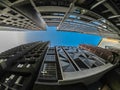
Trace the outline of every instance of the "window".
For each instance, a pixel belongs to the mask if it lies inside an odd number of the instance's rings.
[[[7,12],[13,15],[17,15],[17,13],[11,10],[12,11],[9,11]]]
[[[56,55],[46,55],[45,61],[56,61],[55,56]]]
[[[56,63],[44,63],[44,64],[40,73],[40,79],[49,80],[57,80],[57,70]]]

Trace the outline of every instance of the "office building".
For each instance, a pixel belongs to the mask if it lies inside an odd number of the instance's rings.
[[[24,44],[8,50],[0,54],[0,90],[34,90],[45,89],[52,88],[52,90],[58,90],[62,87],[66,85],[71,85],[80,83],[86,85],[92,84],[93,83],[97,81],[106,73],[115,67],[118,63],[117,61],[111,62],[109,60],[101,58],[94,54],[84,49],[70,46],[63,46],[49,47],[49,42],[34,42],[32,43]]]
[[[1,30],[13,30],[11,31],[18,30],[16,31],[25,30],[36,30],[46,30],[46,26],[56,26],[58,30],[63,31],[70,31],[83,33],[90,34],[99,35],[105,37],[109,37],[113,38],[120,39],[120,25],[119,21],[120,15],[119,16],[120,10],[120,4],[119,0],[1,0],[0,3],[0,24]],[[12,28],[7,28],[10,27]]]

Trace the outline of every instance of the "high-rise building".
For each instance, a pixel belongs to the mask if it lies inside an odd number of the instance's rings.
[[[3,30],[45,30],[47,25],[50,26],[56,26],[58,30],[65,31],[71,31],[83,33],[99,35],[104,37],[108,37],[120,39],[120,25],[119,21],[120,15],[120,4],[119,0],[1,0],[0,3],[0,29]],[[7,28],[10,27],[12,28]]]
[[[11,49],[7,51],[1,53],[0,56],[0,90],[30,90],[32,87],[36,76],[40,66],[41,66],[42,60],[46,51],[48,47],[49,42],[34,42],[32,43],[21,45],[17,47]]]
[[[117,62],[112,56],[113,53],[105,51],[107,50],[96,47],[96,48],[91,47],[87,49],[84,45],[80,48],[74,47],[49,47],[49,42],[32,42],[34,43],[25,44],[11,49],[0,54],[0,90],[37,90],[50,87],[52,88],[52,90],[60,88],[65,85],[68,85],[78,83],[82,83],[87,85],[94,82],[100,78],[104,74],[115,66]],[[46,30],[46,26],[56,26],[58,31],[66,31],[97,35],[104,37],[99,46],[108,48],[115,51],[119,53],[118,47],[120,44],[120,0],[0,0],[0,30],[5,31],[26,31],[33,30],[31,31],[42,30]],[[110,38],[115,38],[111,40]],[[97,56],[102,56],[101,58]],[[119,39],[116,41],[115,39]],[[92,52],[88,52],[91,50]]]
[[[114,63],[116,63],[118,59],[119,62],[119,56],[120,50],[118,49],[107,49],[95,46],[89,45],[85,45],[83,44],[79,46],[81,48],[91,52],[102,58],[106,60],[108,60],[112,63],[116,62]]]
[[[38,90],[43,89],[48,90],[48,88],[52,88],[52,90],[58,90],[62,87],[66,85],[71,85],[75,84],[80,83],[87,85],[88,85],[100,79],[104,74],[110,70],[115,66],[116,66],[116,63],[112,63],[107,60],[105,60],[90,52],[84,49],[70,46],[63,46],[49,47],[49,42],[32,42],[34,43],[25,44],[11,49],[0,54],[0,90]]]

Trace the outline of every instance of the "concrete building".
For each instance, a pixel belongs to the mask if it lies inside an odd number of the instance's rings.
[[[50,26],[56,26],[58,30],[67,31],[71,31],[90,34],[100,35],[104,37],[108,37],[120,39],[120,25],[119,21],[120,17],[120,8],[119,4],[120,4],[119,0],[1,0],[0,3],[0,26],[1,30],[45,30],[47,25]],[[8,29],[7,27],[12,27]]]
[[[41,90],[39,89],[47,90],[49,89],[54,90],[58,90],[63,87],[68,87],[65,85],[72,85],[80,83],[81,84],[88,85],[93,83],[97,81],[106,73],[112,69],[117,65],[117,61],[113,63],[107,60],[108,59],[105,60],[90,52],[81,48],[65,46],[49,47],[49,42],[34,42],[32,43],[24,44],[8,50],[0,54],[0,90]],[[73,87],[74,88],[69,90],[71,90],[76,89]],[[80,88],[75,88],[78,89]]]

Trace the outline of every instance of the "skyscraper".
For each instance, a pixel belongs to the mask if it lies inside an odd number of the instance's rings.
[[[1,53],[0,56],[0,90],[35,90],[52,88],[53,89],[58,90],[64,86],[65,85],[71,85],[75,84],[80,83],[87,85],[88,85],[100,79],[104,74],[110,70],[115,66],[117,62],[113,64],[108,61],[109,60],[105,60],[90,52],[81,48],[65,46],[49,47],[49,42],[34,42],[32,43],[24,44]]]
[[[78,83],[82,83],[88,85],[98,80],[107,72],[116,66],[117,62],[111,57],[109,57],[110,61],[106,57],[104,58],[98,56],[82,48],[72,47],[64,47],[60,46],[56,47],[49,47],[49,42],[32,42],[34,43],[25,44],[11,49],[0,54],[0,90],[38,90],[41,88],[46,90],[51,86],[52,90],[60,88],[67,85],[71,85]],[[120,45],[120,1],[118,0],[0,0],[0,30],[5,31],[30,31],[43,30],[45,31],[47,26],[56,26],[58,31],[66,31],[83,33],[96,35],[104,37],[104,40],[102,40],[100,45],[104,47],[110,48],[114,50]],[[97,52],[98,55],[102,56],[106,53]],[[117,41],[108,38],[118,39]],[[115,45],[112,45],[114,41]],[[110,41],[110,43],[107,42]],[[112,54],[114,53],[109,53]]]
[[[31,30],[35,31],[36,30],[46,30],[46,26],[56,26],[58,30],[65,31],[71,31],[83,33],[99,35],[104,37],[108,37],[115,38],[119,39],[120,33],[120,28],[119,19],[120,15],[119,14],[120,8],[119,4],[120,4],[119,0],[109,0],[111,1],[105,0],[80,0],[60,0],[62,1],[56,0],[1,0],[0,3],[0,22],[1,30],[13,30],[11,31],[18,30],[16,31],[25,30],[23,31]],[[7,27],[12,27],[10,28]]]
[[[40,66],[45,53],[48,47],[49,42],[34,42],[32,43],[21,45],[17,47],[11,49],[7,51],[1,53],[0,56],[0,90],[30,90],[32,88],[35,78],[37,75],[38,70]]]

